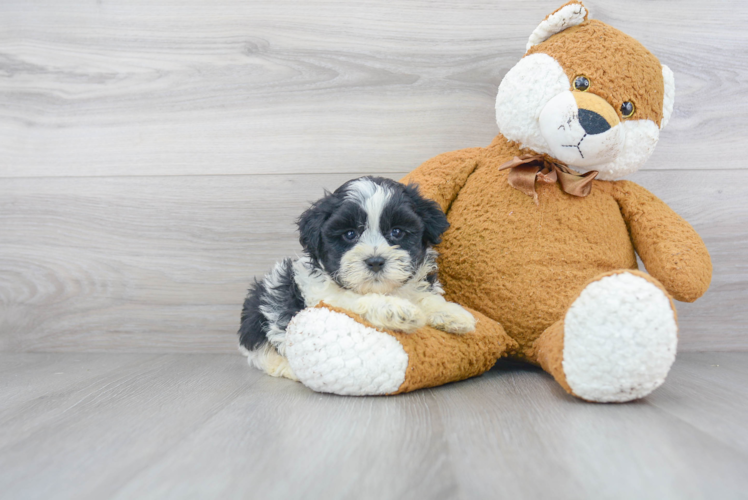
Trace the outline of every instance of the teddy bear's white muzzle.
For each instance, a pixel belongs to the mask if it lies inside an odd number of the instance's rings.
[[[552,156],[572,167],[580,167],[586,171],[593,167],[614,161],[620,154],[624,143],[625,133],[613,108],[601,97],[588,93],[564,91],[553,98],[546,104],[539,116],[540,131],[546,141]]]

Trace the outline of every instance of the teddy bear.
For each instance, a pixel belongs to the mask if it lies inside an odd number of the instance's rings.
[[[410,334],[376,328],[354,314],[322,303],[298,313],[288,326],[286,355],[297,379],[315,391],[352,395],[396,394],[464,379],[486,372],[503,356],[537,365],[551,375],[570,395],[592,402],[623,402],[645,397],[662,384],[676,356],[678,326],[674,300],[692,302],[704,294],[710,284],[712,268],[709,253],[696,231],[655,195],[623,177],[639,170],[651,154],[674,109],[674,73],[632,37],[600,21],[590,19],[585,5],[573,0],[546,17],[531,34],[523,58],[506,74],[497,91],[496,116],[499,133],[489,146],[444,153],[423,163],[400,182],[418,184],[421,193],[442,206],[450,225],[439,247],[439,274],[447,300],[462,304],[477,320],[475,332],[457,336],[427,327]],[[648,272],[638,271],[637,253]]]

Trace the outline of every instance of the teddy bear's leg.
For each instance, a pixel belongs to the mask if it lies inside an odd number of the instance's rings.
[[[303,310],[294,317],[286,329],[285,354],[294,373],[303,384],[316,391],[345,395],[379,395],[403,393],[465,379],[485,372],[495,364],[496,360],[517,348],[517,343],[506,335],[500,324],[474,311],[470,311],[477,320],[476,331],[459,335],[446,333],[430,327],[424,327],[411,334],[388,331],[375,328],[353,313],[322,304],[316,307]]]
[[[570,393],[585,400],[597,402],[623,402],[645,397],[662,384],[675,358],[677,342],[677,319],[674,304],[662,285],[649,275],[638,271],[625,270],[600,275],[586,285],[567,311],[564,318],[547,329],[534,343],[532,353],[536,361]]]

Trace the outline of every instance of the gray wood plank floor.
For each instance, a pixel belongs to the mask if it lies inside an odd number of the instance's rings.
[[[681,353],[665,385],[643,401],[621,405],[594,405],[571,399],[543,371],[505,362],[480,378],[392,398],[348,398],[313,393],[297,383],[267,377],[247,367],[239,354],[87,354],[0,353],[0,498],[482,498],[744,498],[748,487],[748,353]]]

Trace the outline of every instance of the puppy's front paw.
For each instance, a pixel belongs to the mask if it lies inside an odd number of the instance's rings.
[[[407,300],[395,297],[385,296],[371,302],[367,310],[362,316],[375,326],[392,330],[399,330],[408,333],[410,333],[422,327],[426,324],[426,318],[422,311],[415,305]]]
[[[460,334],[468,333],[475,330],[476,322],[475,318],[467,310],[455,303],[447,303],[437,311],[431,314],[428,319],[428,324],[435,328],[449,333]]]

